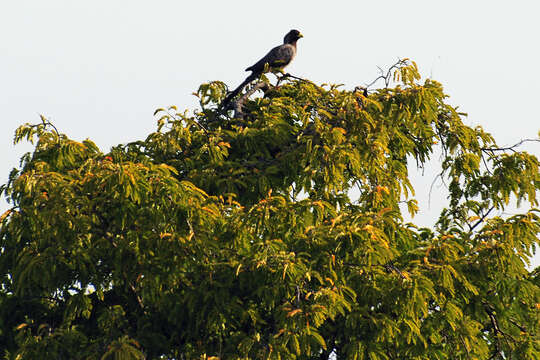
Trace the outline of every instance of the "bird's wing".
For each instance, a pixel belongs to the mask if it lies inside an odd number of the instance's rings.
[[[287,65],[291,62],[294,57],[296,52],[294,46],[288,44],[285,44],[275,47],[267,54],[255,64],[247,68],[246,71],[252,71],[255,73],[261,73],[264,69],[266,63],[272,68],[281,68]]]

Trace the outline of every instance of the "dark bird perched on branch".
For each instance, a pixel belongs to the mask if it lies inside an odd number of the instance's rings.
[[[291,30],[285,35],[283,44],[275,47],[268,52],[265,56],[253,65],[245,69],[252,72],[235,90],[228,94],[223,101],[221,107],[225,109],[232,99],[249,83],[263,74],[265,70],[270,72],[279,71],[289,64],[294,58],[296,54],[296,41],[304,36],[297,30]]]

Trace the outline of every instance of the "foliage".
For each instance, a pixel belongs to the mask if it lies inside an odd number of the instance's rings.
[[[462,115],[447,103],[441,84],[429,79],[421,84],[415,63],[401,60],[384,78],[386,86],[372,91],[314,84],[304,79],[281,78],[276,86],[268,86],[263,96],[242,98],[243,111],[235,116],[218,108],[227,88],[221,81],[202,85],[197,93],[201,108],[192,115],[170,108],[157,110],[158,129],[144,140],[114,147],[105,155],[89,140],[77,142],[60,133],[43,116],[41,124],[20,126],[14,142],[37,139],[34,152],[26,155],[1,190],[13,207],[2,215],[0,234],[0,344],[6,359],[360,359],[539,359],[540,270],[526,270],[540,230],[537,193],[540,186],[539,164],[536,156],[510,148],[499,148],[488,132],[463,125]],[[449,202],[433,228],[419,228],[405,221],[403,211],[414,215],[418,207],[408,175],[410,166],[422,167],[437,149],[442,149],[442,177],[448,180]],[[530,204],[532,210],[507,218],[491,216],[492,210],[503,210],[512,199]],[[389,87],[391,72],[395,87]]]

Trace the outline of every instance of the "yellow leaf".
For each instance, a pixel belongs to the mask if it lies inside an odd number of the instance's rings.
[[[373,233],[374,228],[373,226],[368,224],[369,225],[365,225],[362,229],[363,230],[371,233],[372,231]]]
[[[409,273],[405,271],[402,271],[402,274],[405,279],[410,280],[411,280]]]
[[[10,210],[8,210],[4,212],[0,217],[0,222],[2,222],[12,211]]]
[[[298,313],[300,313],[303,311],[300,309],[296,309],[291,311],[287,314],[287,317],[292,317]]]
[[[214,210],[209,208],[209,207],[204,206],[203,208],[202,206],[202,210],[203,210],[210,213],[215,216],[219,216],[218,215]]]
[[[155,116],[156,114],[160,112],[165,111],[165,109],[161,108],[159,108],[155,110],[153,115]]]
[[[322,209],[324,209],[324,204],[320,201],[315,201],[314,200],[313,205],[317,205],[318,206]]]

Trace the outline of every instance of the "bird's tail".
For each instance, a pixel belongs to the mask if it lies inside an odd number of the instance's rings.
[[[258,77],[259,74],[253,73],[252,73],[235,89],[225,97],[225,98],[222,102],[220,107],[223,109],[227,109],[228,106],[233,98],[237,96],[242,90],[246,85]]]

